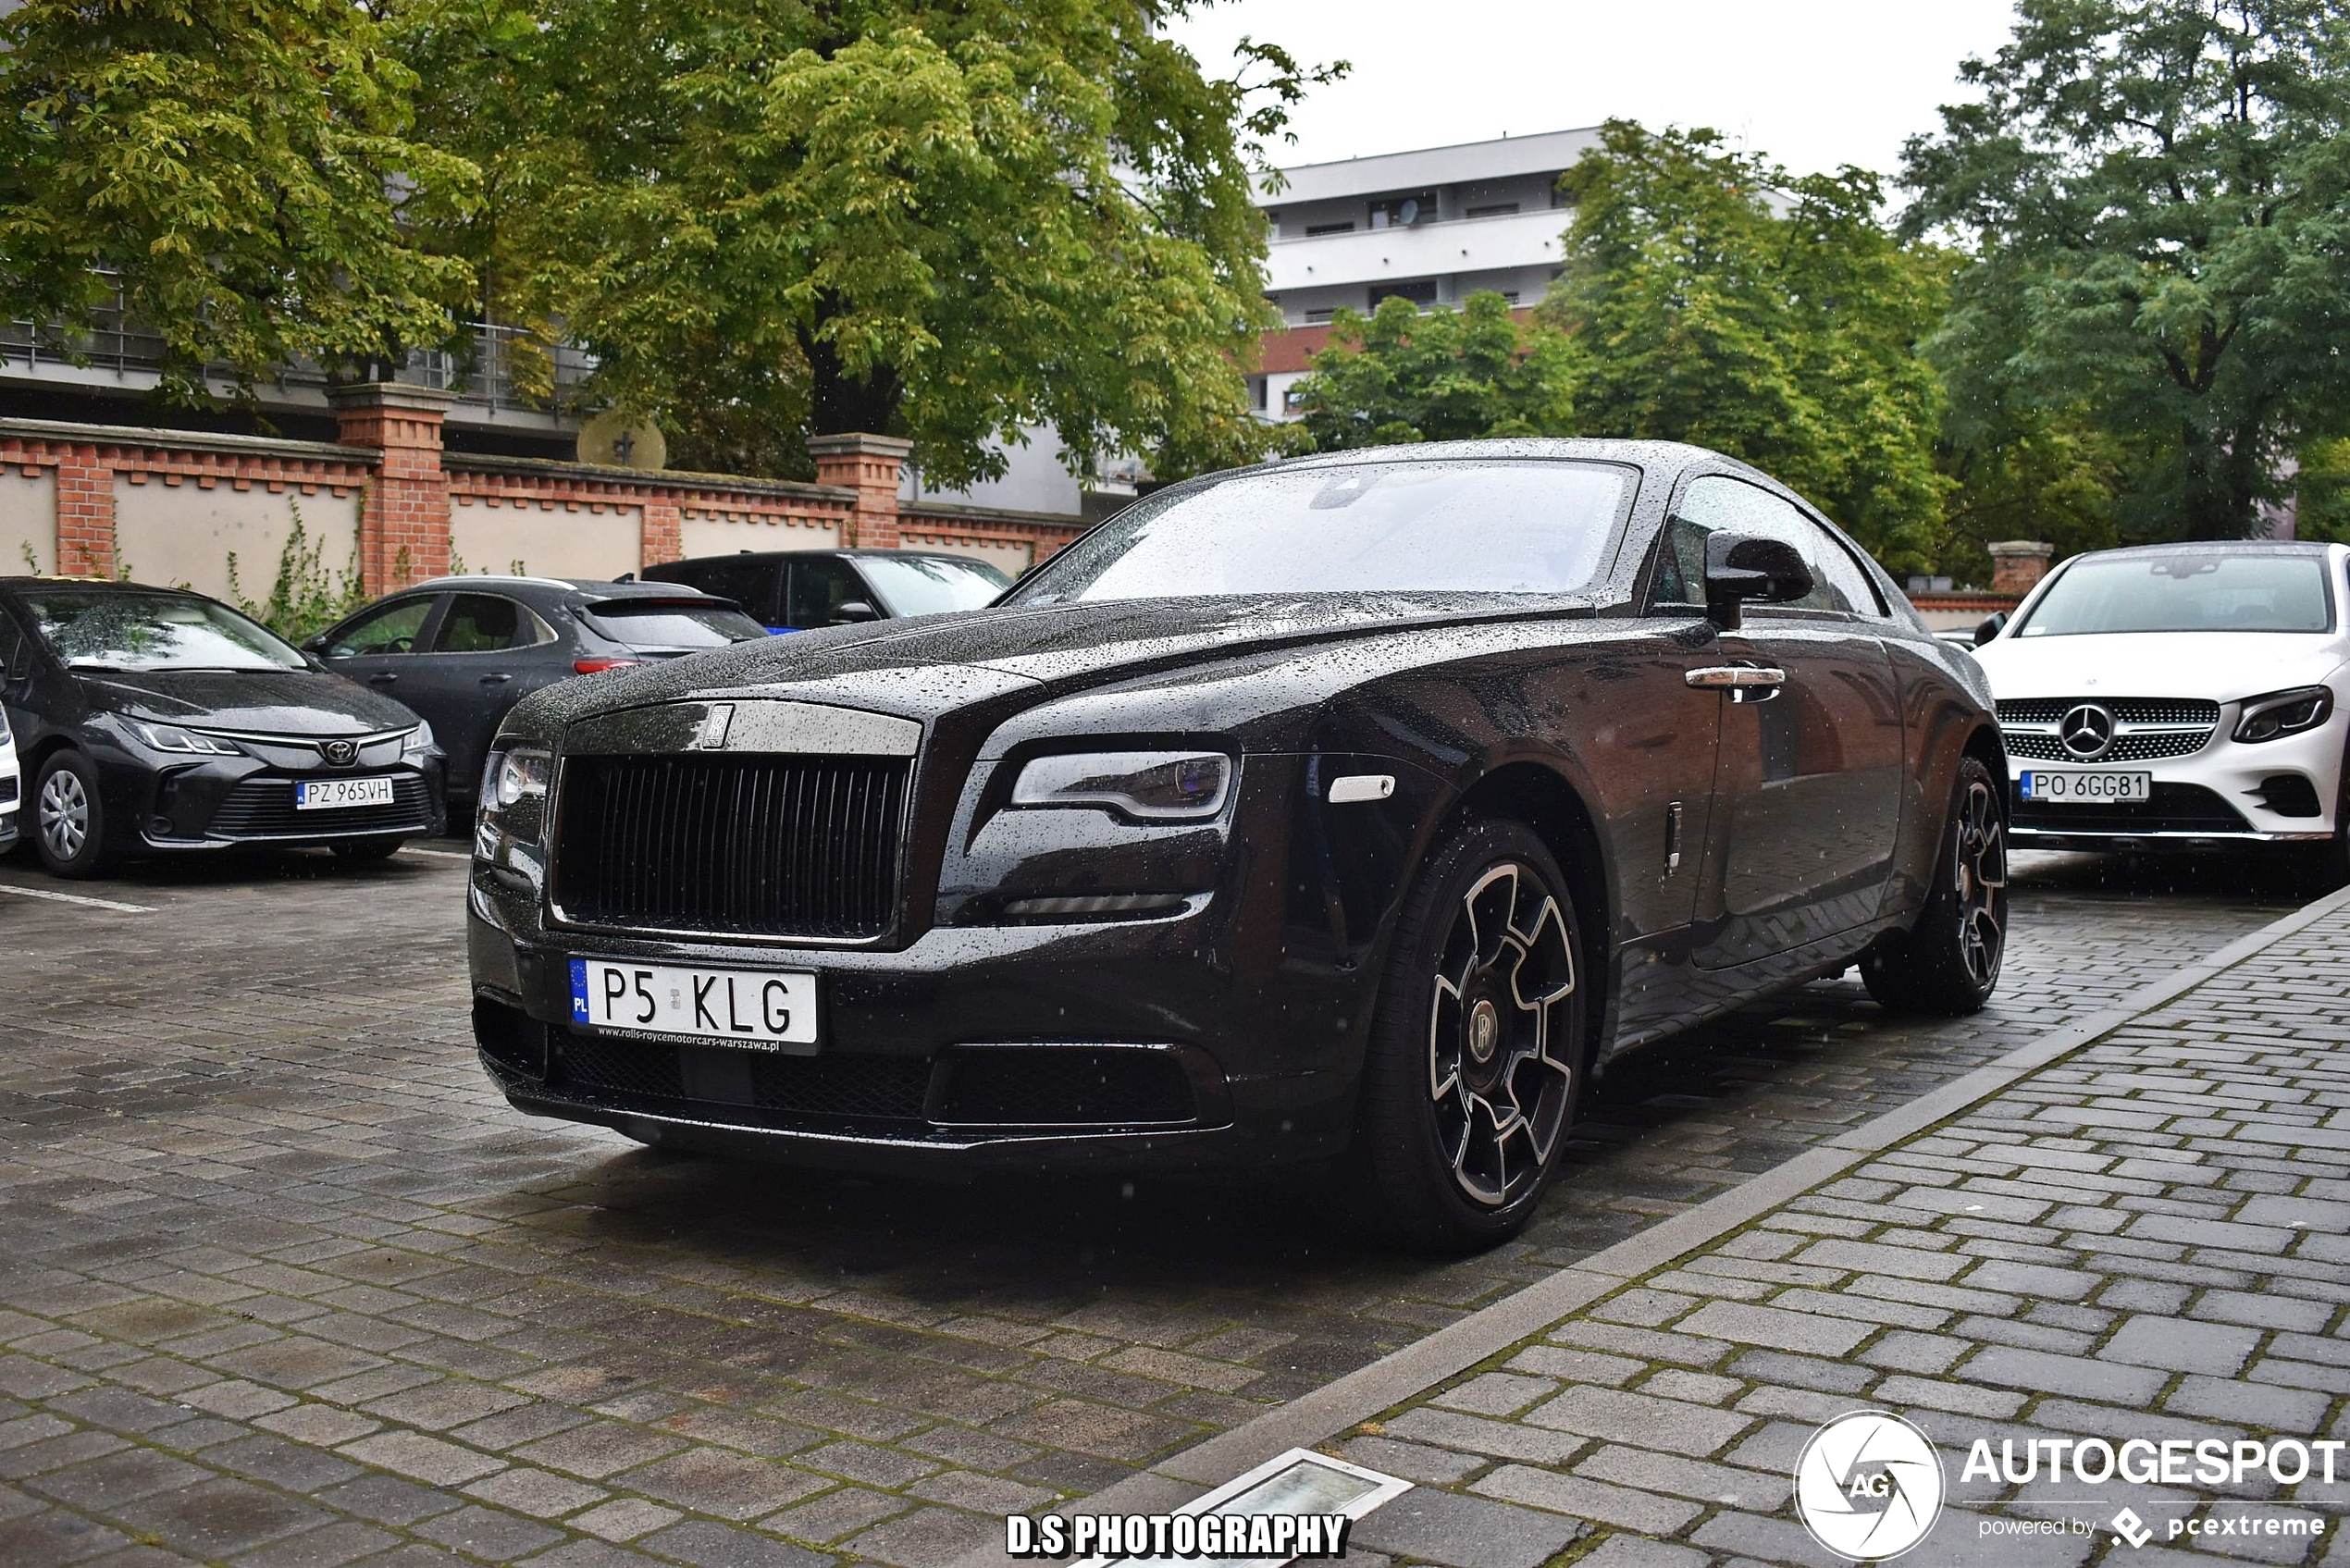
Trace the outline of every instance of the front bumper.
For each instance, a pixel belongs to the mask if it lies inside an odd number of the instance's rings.
[[[139,770],[120,781],[115,793],[145,850],[164,851],[222,849],[246,846],[297,847],[391,836],[426,836],[443,831],[442,764],[438,753],[395,765],[354,768],[342,774],[284,771],[252,758],[225,758]],[[395,796],[390,804],[321,809],[298,809],[294,788],[302,781],[333,776],[389,777]]]
[[[987,1168],[1190,1168],[1261,1166],[1327,1157],[1342,1148],[1352,1116],[1351,1019],[1361,1018],[1355,976],[1317,984],[1275,976],[1252,983],[1215,958],[1222,917],[1206,895],[1174,917],[1075,924],[932,929],[898,951],[693,943],[508,928],[478,869],[468,924],[480,1064],[518,1110],[615,1128],[648,1142],[859,1168],[949,1172]],[[759,969],[807,969],[818,975],[821,1043],[815,1056],[786,1056],[573,1029],[568,960],[576,956]]]
[[[2253,745],[2229,738],[2238,712],[2231,703],[2209,739],[2191,756],[2080,764],[2010,757],[2012,839],[2018,847],[2057,849],[2188,851],[2249,845],[2327,841],[2341,829],[2345,733],[2350,733],[2350,714],[2337,713],[2331,722],[2307,733]],[[2021,799],[2021,774],[2026,772],[2145,772],[2151,775],[2153,799],[2143,803],[2045,804]]]

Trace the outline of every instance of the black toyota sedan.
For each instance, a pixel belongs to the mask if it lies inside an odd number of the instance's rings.
[[[0,577],[0,698],[16,730],[29,800],[25,831],[49,870],[74,879],[99,875],[125,853],[323,846],[358,860],[387,858],[407,838],[439,832],[442,758],[429,727],[401,704],[323,672],[273,633],[229,607],[192,592],[119,583]]]
[[[431,580],[377,600],[303,645],[330,670],[396,698],[428,721],[447,754],[448,802],[451,817],[461,821],[471,810],[484,756],[501,719],[524,697],[555,682],[761,638],[766,629],[734,605],[684,586],[514,576],[468,575]]]
[[[1672,444],[1526,440],[1334,453],[1172,485],[1088,533],[987,611],[809,633],[539,694],[512,713],[493,752],[468,901],[476,1033],[484,1066],[514,1105],[669,1145],[908,1167],[1331,1163],[1403,1238],[1440,1247],[1488,1244],[1522,1226],[1553,1173],[1585,1082],[1609,1058],[1770,992],[1854,965],[1886,1006],[1960,1013],[1981,1006],[1998,979],[2007,911],[2002,747],[1980,670],[1931,635],[1881,569],[1786,487],[1711,451]]]

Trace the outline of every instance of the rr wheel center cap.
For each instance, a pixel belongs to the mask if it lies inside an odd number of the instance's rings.
[[[1470,1012],[1467,1027],[1467,1043],[1470,1055],[1477,1063],[1483,1064],[1490,1061],[1499,1042],[1501,1029],[1498,1011],[1490,999],[1479,999]]]

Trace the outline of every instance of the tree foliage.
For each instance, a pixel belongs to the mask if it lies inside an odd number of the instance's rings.
[[[506,312],[552,322],[600,356],[601,390],[621,406],[664,413],[688,439],[724,449],[762,421],[815,430],[905,433],[930,477],[951,486],[1000,467],[986,440],[1049,424],[1078,468],[1121,450],[1144,450],[1171,471],[1253,456],[1267,438],[1248,412],[1238,365],[1271,318],[1258,290],[1264,225],[1251,200],[1256,155],[1313,74],[1272,46],[1248,45],[1252,80],[1214,78],[1156,28],[1182,0],[1103,7],[1084,0],[859,0],[828,6],[738,0],[414,0],[404,28],[428,85],[427,122],[490,171],[482,214],[450,240],[476,259]]]
[[[337,366],[386,360],[446,338],[450,307],[466,296],[466,267],[419,244],[417,225],[448,222],[468,210],[476,182],[472,164],[415,137],[409,105],[415,80],[369,13],[343,0],[273,0],[266,8],[234,0],[31,0],[0,20],[0,312],[77,329],[117,325],[115,303],[161,339],[168,389],[201,397],[204,364],[218,361],[247,383],[298,357]]]
[[[1907,220],[1912,232],[1948,231],[1975,253],[1931,352],[1948,371],[1962,409],[2009,409],[2022,428],[2065,429],[2087,450],[2087,472],[2110,463],[2121,538],[2239,537],[2265,527],[2261,508],[2284,494],[2286,460],[2303,442],[2350,432],[2350,27],[2337,0],[2022,0],[2014,38],[1994,56],[1961,68],[1979,101],[1944,109],[1942,132],[1909,144],[1906,179],[1918,192]]]
[[[1709,446],[1754,463],[1812,498],[1895,571],[1925,567],[1936,545],[1946,481],[1934,465],[1941,389],[1915,349],[1940,316],[1948,259],[1898,243],[1878,219],[1883,197],[1876,177],[1856,168],[1797,179],[1761,155],[1733,151],[1712,130],[1652,132],[1619,120],[1562,181],[1577,210],[1564,242],[1565,270],[1537,315],[1573,335],[1585,370],[1575,389],[1576,423],[1585,434],[1676,439]]]
[[[1457,310],[1417,311],[1410,302],[1391,296],[1367,317],[1343,309],[1335,316],[1329,344],[1314,360],[1314,374],[1296,385],[1305,427],[1316,448],[1326,451],[1401,442],[1565,434],[1570,427],[1575,365],[1572,346],[1563,333],[1520,322],[1500,292],[1471,294]]]

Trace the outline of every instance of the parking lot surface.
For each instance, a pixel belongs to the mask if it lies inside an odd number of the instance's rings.
[[[605,1132],[522,1118],[493,1095],[471,1059],[461,936],[464,863],[444,846],[362,870],[316,857],[142,868],[105,884],[52,883],[18,860],[0,872],[0,1563],[225,1562],[271,1568],[364,1561],[748,1563],[946,1562],[1000,1534],[1000,1514],[1099,1489],[1154,1459],[1249,1419],[1998,1056],[2254,929],[2297,901],[2227,865],[2175,869],[2035,856],[2019,864],[2010,971],[1991,1009],[1961,1022],[1889,1019],[1850,979],[1817,984],[1626,1062],[1594,1087],[1570,1172],[1525,1241],[1468,1261],[1435,1262],[1371,1251],[1331,1223],[1304,1179],[1249,1183],[994,1180],[952,1189],[654,1154]]]

